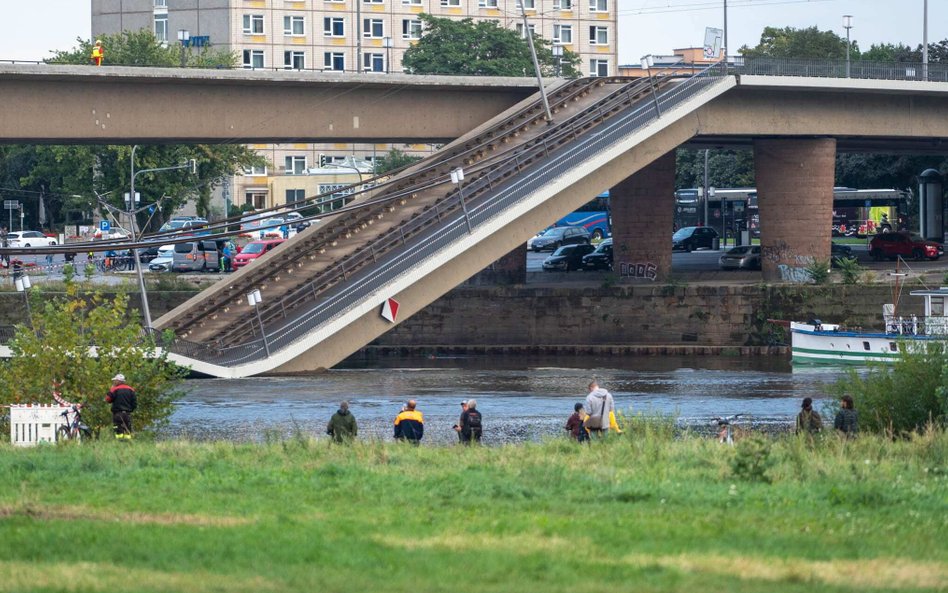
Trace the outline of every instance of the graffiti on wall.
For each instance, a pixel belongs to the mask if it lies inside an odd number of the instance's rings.
[[[776,263],[782,281],[796,283],[810,283],[813,279],[807,267],[813,264],[815,260],[811,255],[799,255],[783,240],[772,245],[762,246],[761,255],[763,259]]]
[[[633,263],[621,262],[619,268],[619,275],[623,277],[653,281],[657,279],[657,265],[651,262],[639,263]]]

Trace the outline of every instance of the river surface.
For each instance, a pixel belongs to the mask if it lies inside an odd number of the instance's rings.
[[[584,399],[589,379],[594,377],[615,396],[617,410],[623,413],[657,413],[677,415],[681,424],[706,428],[714,415],[748,414],[750,423],[777,428],[790,426],[804,396],[814,397],[816,407],[831,399],[831,385],[845,376],[845,370],[831,367],[791,368],[786,359],[774,357],[567,357],[478,356],[423,359],[383,359],[368,366],[353,365],[310,376],[271,378],[225,379],[198,379],[185,381],[185,395],[171,420],[166,436],[196,440],[262,441],[300,434],[325,438],[325,425],[342,399],[349,400],[362,438],[391,440],[392,422],[406,400],[415,398],[426,419],[425,442],[456,443],[452,427],[460,413],[460,401],[475,398],[484,419],[484,443],[536,441],[559,434],[575,403]]]

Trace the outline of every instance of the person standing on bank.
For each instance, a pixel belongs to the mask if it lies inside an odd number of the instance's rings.
[[[579,442],[584,442],[588,440],[588,434],[583,426],[584,408],[583,403],[576,403],[574,406],[574,413],[569,417],[565,426],[565,430],[569,432],[571,438]]]
[[[463,443],[463,439],[461,433],[461,426],[463,417],[463,413],[467,410],[468,404],[468,400],[462,400],[461,405],[462,415],[457,424],[452,427],[458,434],[459,441]]]
[[[614,413],[615,409],[613,396],[606,390],[598,386],[598,381],[594,380],[589,383],[589,391],[584,404],[584,410],[588,417],[585,422],[585,426],[591,435],[601,436],[609,431],[610,425],[610,414]]]
[[[337,411],[331,418],[327,426],[327,433],[336,443],[347,443],[352,441],[357,435],[358,430],[356,421],[353,415],[349,410],[349,403],[342,400]]]
[[[796,434],[815,434],[820,432],[822,427],[822,421],[820,415],[812,407],[812,398],[806,396],[802,403],[802,411],[797,415],[796,426]]]
[[[112,386],[105,398],[106,402],[111,404],[111,409],[113,420],[114,431],[116,439],[132,439],[132,420],[131,415],[137,407],[137,395],[133,388],[126,384],[126,377],[120,373],[112,377]]]
[[[461,424],[460,441],[468,446],[471,442],[480,443],[482,434],[482,417],[480,412],[476,409],[477,403],[475,399],[471,399],[467,401],[467,407],[462,413],[460,420]]]
[[[395,418],[394,425],[394,436],[396,440],[406,440],[414,445],[418,445],[424,434],[424,421],[422,412],[416,410],[416,400],[409,400],[404,410]]]
[[[858,417],[855,409],[853,400],[851,396],[846,395],[841,398],[841,409],[837,414],[834,421],[834,428],[843,436],[849,439],[855,438],[858,431]]]

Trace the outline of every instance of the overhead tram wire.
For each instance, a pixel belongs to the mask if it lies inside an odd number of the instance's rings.
[[[720,10],[721,6],[720,0],[712,1],[708,1],[677,5],[670,5],[663,7],[645,7],[634,9],[616,10],[617,15],[645,15],[714,10]],[[803,4],[811,4],[821,2],[835,2],[839,0],[730,0],[727,8],[745,8],[766,7],[778,5]]]

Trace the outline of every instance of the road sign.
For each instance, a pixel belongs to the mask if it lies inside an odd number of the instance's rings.
[[[382,317],[392,323],[396,322],[398,310],[400,305],[399,302],[392,298],[388,298],[383,304],[381,312]]]
[[[19,201],[11,200],[4,200],[3,204],[5,209],[12,210],[19,209],[20,205]]]
[[[106,232],[110,231],[110,222],[107,220],[103,220],[99,222],[99,227],[101,231]]]

